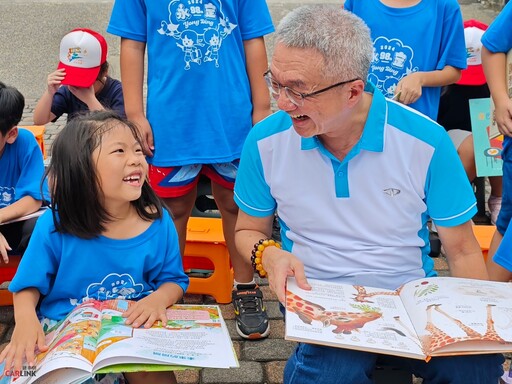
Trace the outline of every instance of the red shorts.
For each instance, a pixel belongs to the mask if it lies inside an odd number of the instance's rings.
[[[239,158],[229,163],[205,164],[199,164],[171,167],[160,167],[149,164],[149,172],[148,172],[150,183],[157,195],[163,198],[181,197],[187,194],[195,188],[201,174],[205,175],[212,181],[228,189],[233,190],[237,171],[238,170]]]

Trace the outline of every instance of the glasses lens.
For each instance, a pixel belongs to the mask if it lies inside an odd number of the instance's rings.
[[[287,96],[291,102],[297,106],[302,106],[304,102],[303,95],[299,92],[287,87],[285,87],[285,91]]]
[[[264,77],[268,87],[273,97],[274,96],[275,97],[279,95],[280,91],[280,85],[274,80],[272,78],[269,72]]]

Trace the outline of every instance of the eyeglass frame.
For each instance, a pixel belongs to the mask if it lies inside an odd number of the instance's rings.
[[[286,86],[284,86],[275,80],[270,77],[272,74],[269,68],[263,75],[270,91],[274,96],[280,96],[281,92],[283,88],[287,97],[294,105],[299,106],[303,106],[306,98],[320,94],[339,86],[341,86],[357,80],[361,80],[359,76],[355,78],[350,80],[339,82],[319,90],[308,93],[303,93]],[[288,94],[289,90],[297,95],[300,95],[301,103],[299,104]],[[273,80],[278,86],[278,92],[276,93],[271,83]]]

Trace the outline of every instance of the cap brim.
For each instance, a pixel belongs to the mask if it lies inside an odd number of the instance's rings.
[[[460,80],[455,84],[464,85],[482,85],[486,83],[486,79],[481,65],[469,65],[466,69],[462,70],[462,74]]]
[[[87,88],[94,84],[98,76],[100,71],[100,67],[86,68],[80,68],[66,65],[60,62],[57,69],[65,68],[66,73],[65,77],[62,82],[63,85],[67,85],[79,87],[83,87]]]

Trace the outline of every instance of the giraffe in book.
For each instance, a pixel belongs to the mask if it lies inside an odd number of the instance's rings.
[[[286,296],[286,306],[289,311],[296,313],[300,320],[307,324],[311,324],[313,320],[321,322],[324,328],[332,325],[336,327],[332,332],[336,334],[342,333],[345,334],[350,334],[354,331],[358,331],[367,323],[376,320],[383,315],[379,312],[371,309],[363,310],[363,312],[329,311],[319,305],[306,300],[297,295],[287,291]]]
[[[357,292],[358,293],[353,295],[353,300],[357,302],[363,302],[372,303],[374,302],[367,299],[370,297],[382,295],[395,296],[399,295],[400,291],[400,289],[399,289],[395,291],[390,291],[370,292],[369,294],[364,286],[355,285],[353,286],[356,290]]]
[[[430,352],[432,352],[447,345],[457,342],[466,341],[496,341],[502,344],[508,343],[504,339],[499,336],[494,327],[494,321],[492,317],[492,307],[495,305],[489,304],[486,307],[486,331],[483,335],[450,315],[441,309],[439,304],[432,304],[427,307],[427,324],[425,329],[430,333]],[[455,323],[467,335],[465,336],[454,337],[447,334],[436,326],[433,322],[431,313],[432,309],[446,317]]]

